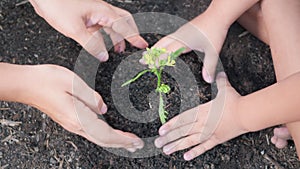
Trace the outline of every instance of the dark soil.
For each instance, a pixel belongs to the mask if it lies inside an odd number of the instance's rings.
[[[286,148],[280,150],[274,147],[270,142],[272,128],[261,131],[244,135],[218,146],[190,162],[184,161],[182,156],[184,151],[168,156],[162,154],[146,158],[129,158],[116,155],[88,141],[65,130],[40,111],[29,106],[15,103],[0,102],[0,118],[22,123],[14,127],[0,125],[0,168],[142,168],[148,168],[152,169],[163,168],[177,169],[184,168],[226,169],[241,168],[253,169],[262,168],[266,169],[273,168],[300,168],[294,145],[292,141]],[[0,61],[9,63],[22,64],[57,64],[68,68],[72,70],[81,48],[76,42],[63,36],[52,28],[36,14],[29,3],[17,6],[20,1],[0,0]],[[230,30],[228,37],[221,54],[221,61],[232,85],[242,96],[266,87],[276,82],[269,48],[250,34],[239,37],[245,30],[235,23]],[[112,127],[135,133],[141,137],[151,137],[157,135],[157,131],[160,126],[160,122],[158,118],[152,122],[146,124],[134,122],[123,117],[113,105],[110,87],[114,71],[123,59],[138,50],[128,46],[126,52],[122,54],[116,54],[110,51],[110,58],[108,62],[101,64],[96,79],[96,90],[100,92],[109,107],[109,112],[104,118]],[[133,13],[154,11],[168,13],[189,20],[201,13],[208,5],[210,1],[202,0],[161,0],[157,1],[143,0],[132,1],[114,0],[109,0],[109,2]],[[130,85],[130,100],[135,108],[141,111],[149,110],[149,101],[146,97],[155,87],[154,75],[147,74],[138,81]],[[206,84],[200,76],[202,65],[193,52],[180,57],[188,65],[196,77],[198,88],[197,96],[202,104],[208,101],[215,95],[211,91],[210,85]],[[171,84],[172,92],[166,97],[170,118],[179,113],[180,101],[180,91],[174,79],[169,75],[165,73],[166,83]],[[152,45],[163,36],[155,34],[144,34],[143,37]],[[186,109],[194,105],[189,105]]]

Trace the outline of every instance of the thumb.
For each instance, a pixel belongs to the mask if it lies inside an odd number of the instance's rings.
[[[225,72],[221,72],[217,74],[217,76],[216,81],[218,90],[226,89],[224,88],[231,85],[230,84],[228,80],[227,75],[226,76]]]
[[[79,36],[78,34],[78,38],[76,41],[88,52],[95,57],[101,62],[104,62],[108,60],[109,56],[107,50],[106,52],[106,47],[101,33],[99,30],[94,32],[93,33],[88,31],[87,29],[83,29]]]
[[[134,134],[132,133],[126,132],[119,130],[115,130],[111,133],[114,133],[112,137],[112,140],[114,140],[116,145],[117,144],[122,145],[122,147],[126,149],[131,152],[133,152],[137,149],[140,149],[144,147],[144,143],[143,140],[138,137]]]
[[[205,56],[203,64],[202,75],[204,80],[208,83],[212,83],[214,81],[215,73],[218,62],[219,57],[217,53],[215,52],[205,52]]]

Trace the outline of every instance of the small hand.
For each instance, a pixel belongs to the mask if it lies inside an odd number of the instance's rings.
[[[160,128],[159,131],[160,137],[155,140],[155,145],[159,148],[163,147],[164,153],[168,154],[194,146],[196,146],[184,154],[184,160],[190,160],[198,156],[217,145],[227,141],[242,134],[247,132],[247,131],[240,122],[238,112],[238,103],[240,96],[231,86],[227,79],[225,73],[219,73],[216,80],[218,89],[218,93],[215,99],[205,104],[200,105],[181,114],[172,119]]]
[[[218,22],[217,18],[213,15],[207,12],[203,13],[188,23],[184,25],[175,32],[165,37],[155,44],[154,47],[165,48],[169,51],[173,51],[173,52],[182,47],[184,47],[187,49],[184,53],[194,50],[200,51],[205,53],[205,55],[202,72],[203,77],[206,82],[211,83],[214,81],[214,77],[217,63],[219,58],[219,52],[220,52],[226,36],[228,29],[227,25],[221,23],[223,22]]]
[[[125,48],[125,43],[124,38],[134,46],[140,48],[144,48],[148,46],[147,42],[139,35],[139,32],[134,20],[130,13],[122,9],[113,6],[103,1],[97,0],[30,0],[38,14],[42,17],[54,28],[66,36],[75,40],[85,48],[90,53],[101,61],[106,61],[108,58],[108,54],[101,34],[99,29],[102,28],[109,34],[115,48],[115,52],[122,52]]]
[[[107,112],[107,108],[100,95],[89,87],[85,82],[72,72],[62,67],[50,65],[42,65],[38,66],[32,66],[30,76],[31,79],[26,82],[29,85],[26,96],[21,102],[31,105],[39,109],[51,117],[56,122],[69,131],[82,136],[94,143],[104,147],[124,148],[132,152],[143,147],[143,141],[139,138],[136,135],[111,128],[107,123],[97,117],[97,114],[103,114]]]

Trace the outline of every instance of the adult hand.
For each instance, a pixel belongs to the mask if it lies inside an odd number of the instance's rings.
[[[165,124],[159,129],[159,133],[160,137],[155,140],[155,145],[159,148],[163,147],[163,152],[168,155],[174,152],[196,146],[184,154],[184,160],[190,160],[198,156],[217,145],[222,143],[249,131],[244,127],[239,118],[238,109],[238,104],[240,96],[231,86],[227,79],[225,73],[219,73],[216,80],[218,89],[218,94],[214,100],[202,105],[200,105],[181,114],[175,117]]]
[[[33,106],[39,109],[51,117],[56,122],[69,131],[82,136],[94,143],[104,147],[124,148],[132,152],[143,147],[143,141],[139,138],[136,135],[111,128],[107,123],[97,117],[97,114],[103,114],[107,112],[107,107],[98,93],[93,90],[79,77],[71,71],[62,67],[51,65],[40,65],[38,66],[30,66],[28,79],[21,85],[28,86],[25,91],[19,102],[25,103]]]
[[[227,34],[229,26],[218,18],[215,13],[213,13],[208,10],[202,14],[195,18],[191,21],[180,28],[175,32],[163,38],[154,45],[156,47],[165,48],[169,51],[173,52],[182,47],[186,48],[185,53],[194,50],[200,51],[205,53],[205,57],[204,59],[202,73],[203,77],[206,82],[211,83],[214,81],[215,72],[219,57],[219,52],[220,52]]]
[[[93,55],[101,61],[106,61],[108,58],[108,54],[101,34],[99,29],[103,28],[109,34],[114,46],[116,52],[122,52],[125,48],[125,43],[124,38],[135,47],[144,48],[148,46],[147,42],[139,35],[139,32],[133,18],[130,13],[122,9],[113,6],[101,0],[68,0],[30,0],[36,11],[43,18],[54,28],[66,36],[72,38],[84,47],[89,53]]]

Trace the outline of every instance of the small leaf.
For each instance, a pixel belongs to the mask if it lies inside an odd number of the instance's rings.
[[[144,74],[151,71],[152,70],[147,69],[145,70],[144,70],[136,75],[135,77],[122,84],[122,88],[123,87],[135,81]]]
[[[169,86],[165,84],[161,84],[158,90],[160,91],[158,92],[166,93],[164,94],[169,93],[170,89],[171,90]]]
[[[171,53],[171,58],[172,60],[176,60],[176,58],[182,54],[183,51],[184,53],[185,48],[181,47],[183,48],[180,48],[174,52]]]
[[[160,66],[166,65],[167,61],[165,60],[160,60],[159,63]]]

